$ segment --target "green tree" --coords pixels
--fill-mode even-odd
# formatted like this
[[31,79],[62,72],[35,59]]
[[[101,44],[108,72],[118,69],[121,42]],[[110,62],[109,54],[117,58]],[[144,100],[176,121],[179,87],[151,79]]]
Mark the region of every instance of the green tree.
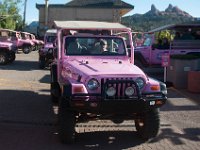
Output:
[[0,28],[4,28],[16,30],[16,29],[20,29],[22,25],[22,18],[20,14],[19,13],[20,10],[18,4],[22,1],[20,0],[3,0],[1,1],[0,2]]

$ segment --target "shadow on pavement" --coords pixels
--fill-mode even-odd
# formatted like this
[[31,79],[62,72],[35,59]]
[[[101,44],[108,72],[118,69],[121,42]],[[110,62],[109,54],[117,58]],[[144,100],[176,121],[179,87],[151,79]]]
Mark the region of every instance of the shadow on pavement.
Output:
[[[53,111],[52,105],[49,95],[41,94],[31,91],[5,90],[0,90],[0,138],[1,140],[0,145],[1,149],[10,150],[45,150],[43,149],[53,150],[57,149],[62,150],[71,149],[69,150],[86,149],[92,149],[97,150],[101,149],[108,150],[114,149],[116,150],[127,149],[136,147],[140,146],[144,144],[149,144],[167,140],[171,141],[172,145],[186,145],[185,140],[183,139],[199,142],[200,140],[200,128],[184,128],[183,133],[180,133],[173,129],[171,125],[167,124],[161,124],[161,128],[159,133],[157,137],[147,143],[139,139],[135,131],[123,131],[119,130],[115,131],[114,129],[111,131],[100,131],[80,133],[77,136],[76,143],[73,145],[64,145],[60,143],[58,136],[56,124],[56,116]],[[169,97],[181,97],[173,93],[169,93]],[[46,89],[40,89],[41,93],[46,91]],[[134,123],[133,126],[134,129]]]
[[52,108],[52,104],[49,95],[42,95],[32,91],[28,91],[8,90],[0,90],[0,97],[1,95],[0,104],[0,122],[11,122],[15,123],[32,124],[54,124],[56,119]]
[[[191,111],[200,110],[200,107],[197,102],[195,105],[191,100],[191,99],[184,94],[175,89],[171,88],[169,88],[168,91],[168,96],[167,94],[168,99],[165,105],[162,107],[161,108],[162,111]],[[173,105],[173,101],[179,101],[181,104],[181,100],[182,102],[185,101],[191,101],[190,103],[192,104],[189,105],[186,104],[182,105],[177,105],[179,106]]]
[[40,67],[39,66],[37,61],[30,61],[20,60],[16,60],[12,63],[4,66],[0,66],[0,69],[5,70],[10,70],[25,71],[38,70],[42,70],[38,68]]
[[50,71],[49,74],[44,76],[39,80],[41,84],[42,83],[50,83],[51,78],[50,80],[51,77],[50,76]]
[[200,129],[198,128],[187,128],[183,130],[183,133],[179,133],[172,130],[174,129],[170,128],[163,128],[165,129],[161,129],[160,134],[154,139],[149,142],[152,143],[156,143],[164,139],[167,139],[173,143],[173,145],[185,145],[187,144],[184,139],[186,139],[192,141],[199,142],[200,140],[199,135],[200,137]]

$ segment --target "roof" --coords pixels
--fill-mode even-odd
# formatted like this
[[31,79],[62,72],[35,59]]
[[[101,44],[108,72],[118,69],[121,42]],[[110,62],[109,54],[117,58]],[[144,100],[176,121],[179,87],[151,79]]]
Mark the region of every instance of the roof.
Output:
[[[116,1],[112,0],[73,0],[68,3],[64,4],[49,4],[49,8],[65,8],[70,7],[70,8],[74,7],[79,8],[109,8],[128,9],[134,9],[134,6],[124,2],[120,0],[114,0]],[[43,8],[46,6],[43,4],[36,4],[36,8],[38,9]]]
[[82,7],[103,8],[126,8],[133,9],[134,7],[134,6],[124,2],[120,0],[97,0],[99,1],[95,0],[74,0],[66,4],[67,6]]
[[200,28],[200,24],[170,24],[172,25],[167,25],[154,29],[149,31],[149,33],[156,32],[164,30],[170,30],[178,28]]
[[57,28],[61,28],[78,29],[120,29],[122,30],[127,29],[125,30],[129,29],[125,26],[119,23],[102,22],[94,21],[54,21],[55,24]]
[[13,32],[17,32],[15,31],[10,29],[6,29],[0,28],[0,31],[6,31]]
[[45,32],[48,33],[54,33],[52,34],[57,33],[57,30],[55,29],[49,29]]

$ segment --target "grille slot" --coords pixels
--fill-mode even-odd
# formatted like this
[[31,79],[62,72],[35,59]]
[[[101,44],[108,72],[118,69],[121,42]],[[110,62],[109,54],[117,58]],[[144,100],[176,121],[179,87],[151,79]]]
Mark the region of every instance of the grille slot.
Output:
[[[101,81],[101,91],[102,95],[104,98],[105,99],[116,99],[114,100],[129,99],[140,98],[141,96],[139,88],[135,81],[131,78],[102,78]],[[107,95],[106,92],[107,88],[111,86],[116,88],[116,94],[113,96],[112,97]],[[129,86],[133,87],[135,92],[133,96],[130,97],[125,95],[125,91],[126,87],[130,87]]]

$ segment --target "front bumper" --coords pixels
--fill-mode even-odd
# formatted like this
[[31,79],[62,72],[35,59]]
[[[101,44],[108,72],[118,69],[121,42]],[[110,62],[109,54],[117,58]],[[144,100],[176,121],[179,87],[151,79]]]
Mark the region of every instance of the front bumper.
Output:
[[105,97],[101,95],[95,94],[92,95],[80,94],[73,95],[69,100],[68,98],[70,106],[69,109],[79,112],[94,113],[98,114],[113,113],[127,114],[130,113],[137,113],[146,112],[152,109],[158,108],[165,104],[167,99],[167,98],[164,94],[160,93],[145,93],[147,94],[142,94],[141,97],[134,97],[130,99],[105,99]]
[[53,48],[48,48],[50,49],[41,49],[39,50],[39,54],[40,56],[44,56],[44,57],[48,55],[52,55],[53,57]]

